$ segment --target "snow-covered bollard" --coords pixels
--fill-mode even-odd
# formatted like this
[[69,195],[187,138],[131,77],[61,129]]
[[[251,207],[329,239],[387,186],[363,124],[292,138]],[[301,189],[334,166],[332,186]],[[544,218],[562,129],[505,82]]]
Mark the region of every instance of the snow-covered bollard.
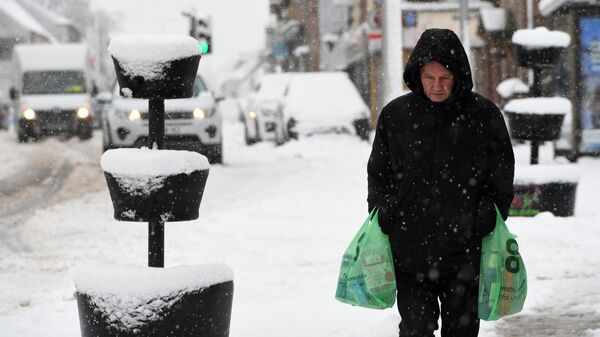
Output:
[[510,216],[533,216],[541,212],[550,212],[557,216],[572,216],[574,213],[577,186],[580,178],[580,172],[578,166],[573,164],[565,164],[561,165],[538,165],[526,166],[518,165],[515,170],[514,191],[515,193],[509,213]]
[[152,150],[147,148],[135,149],[124,148],[111,150],[104,153],[101,158],[101,165],[105,175],[113,204],[115,219],[126,221],[141,221],[145,222],[155,219],[160,219],[164,222],[171,221],[185,221],[197,219],[199,214],[199,208],[209,171],[209,164],[207,158],[199,153],[188,151],[164,150]]
[[147,268],[130,266],[95,264],[90,264],[77,267],[75,271],[75,281],[82,336],[88,337],[131,336],[157,337],[178,336],[228,337],[233,291],[233,272],[229,267],[219,264],[165,268]]
[[567,33],[559,31],[551,31],[544,27],[538,27],[534,29],[521,29],[516,31],[512,37],[512,41],[516,48],[516,52],[517,60],[520,66],[531,68],[539,68],[552,67],[558,62],[561,51],[570,44],[570,37]]
[[565,115],[570,115],[572,107],[570,100],[560,97],[536,97],[534,98],[515,99],[510,101],[504,106],[504,111],[508,121],[511,138],[518,140],[527,140],[531,142],[531,164],[537,164],[538,160],[539,143],[547,141],[553,141],[559,138],[562,125]]
[[205,336],[228,337],[233,289],[232,273],[228,267],[184,267],[161,269],[164,265],[164,223],[168,221],[184,221],[198,219],[198,212],[209,170],[208,159],[197,152],[164,150],[164,99],[191,97],[200,55],[197,40],[187,36],[143,36],[114,37],[108,48],[112,55],[122,95],[149,100],[148,148],[110,150],[103,155],[101,160],[114,208],[114,217],[118,220],[148,222],[148,268],[106,267],[83,267],[77,272],[76,283],[82,337],[135,336],[175,336],[180,337]]
[[111,39],[108,50],[112,57],[121,91],[122,96],[147,99],[158,98],[162,99],[185,98],[193,97],[193,85],[200,58],[200,49],[197,41],[190,36],[170,35],[121,35]]

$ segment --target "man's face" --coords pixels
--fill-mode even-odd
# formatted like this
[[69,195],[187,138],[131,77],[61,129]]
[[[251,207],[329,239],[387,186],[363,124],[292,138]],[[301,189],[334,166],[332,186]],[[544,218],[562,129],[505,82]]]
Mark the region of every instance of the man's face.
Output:
[[442,102],[449,98],[452,92],[454,81],[453,74],[448,69],[438,62],[432,61],[421,67],[421,81],[426,97],[433,102]]

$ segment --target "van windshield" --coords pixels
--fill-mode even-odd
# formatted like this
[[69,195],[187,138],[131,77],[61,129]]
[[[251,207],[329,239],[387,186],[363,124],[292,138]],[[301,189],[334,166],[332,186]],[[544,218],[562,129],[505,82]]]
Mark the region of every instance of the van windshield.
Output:
[[23,94],[35,95],[36,94],[75,94],[86,93],[87,91],[84,74],[80,71],[32,71],[30,72],[25,72],[23,78]]

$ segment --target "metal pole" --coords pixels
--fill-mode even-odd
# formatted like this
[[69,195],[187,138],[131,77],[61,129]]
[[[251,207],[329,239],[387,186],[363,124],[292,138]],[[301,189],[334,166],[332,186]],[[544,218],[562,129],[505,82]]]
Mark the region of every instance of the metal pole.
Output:
[[148,236],[148,267],[155,267],[164,268],[164,223],[160,220],[150,220],[148,228],[149,235]]
[[402,13],[401,0],[384,0],[383,7],[382,47],[384,75],[384,104],[400,95],[403,90],[403,42],[402,19]]
[[471,66],[471,72],[473,80],[473,89],[476,89],[476,78],[475,74],[477,66],[472,62],[476,62],[475,61],[472,55],[470,36],[469,19],[469,15],[468,0],[460,0],[460,5],[459,9],[460,13],[460,30],[462,43],[464,47],[468,59]]
[[534,140],[530,141],[530,150],[531,148],[530,163],[531,165],[535,165],[539,163],[539,142]]
[[149,148],[164,149],[164,99],[149,99],[149,135],[147,144]]
[[[149,133],[147,145],[152,149],[164,149],[164,99],[149,99]],[[150,219],[148,230],[148,267],[164,267],[164,222],[159,219]]]

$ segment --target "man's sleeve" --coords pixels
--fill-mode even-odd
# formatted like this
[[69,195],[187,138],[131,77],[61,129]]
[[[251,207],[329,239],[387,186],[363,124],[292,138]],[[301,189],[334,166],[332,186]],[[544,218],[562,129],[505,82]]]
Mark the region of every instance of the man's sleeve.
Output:
[[507,219],[510,206],[514,195],[513,188],[514,169],[515,161],[512,146],[506,125],[500,110],[494,104],[491,122],[491,137],[489,146],[490,152],[489,156],[490,178],[488,183],[489,193],[493,201],[497,206],[503,218]]
[[390,154],[388,146],[388,131],[385,124],[388,124],[389,114],[386,107],[382,111],[378,120],[373,144],[367,167],[368,179],[368,195],[367,199],[370,212],[374,207],[379,207],[379,222],[383,232],[387,234],[394,221],[394,213],[397,207],[397,189],[395,183]]

